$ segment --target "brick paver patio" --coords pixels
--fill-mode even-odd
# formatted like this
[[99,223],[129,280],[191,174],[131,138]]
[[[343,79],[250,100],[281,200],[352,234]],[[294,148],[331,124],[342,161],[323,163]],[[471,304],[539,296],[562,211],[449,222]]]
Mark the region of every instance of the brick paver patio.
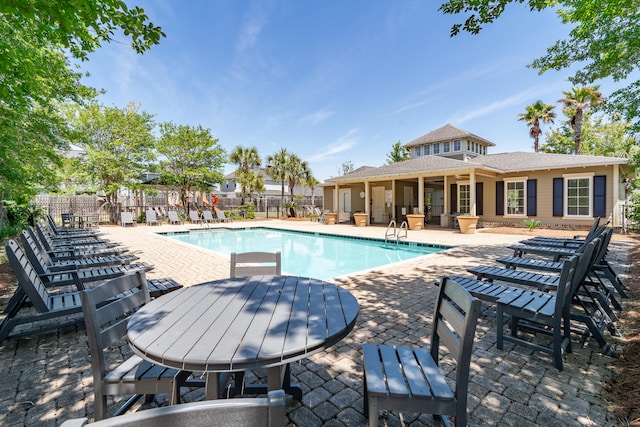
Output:
[[[333,280],[354,294],[361,305],[357,323],[352,333],[337,345],[292,366],[293,376],[303,386],[304,396],[301,403],[287,397],[287,412],[290,425],[307,426],[364,426],[361,358],[360,347],[363,342],[381,342],[427,346],[436,289],[432,284],[445,274],[464,274],[467,266],[490,263],[498,256],[511,254],[505,246],[527,236],[479,233],[468,235],[439,227],[409,232],[409,239],[457,246],[447,251]],[[495,321],[493,308],[486,304],[477,329],[470,378],[468,408],[470,425],[545,426],[601,426],[613,423],[613,415],[607,412],[602,392],[612,359],[601,354],[598,346],[589,340],[584,344],[574,335],[574,352],[568,355],[564,370],[558,373],[547,355],[507,343],[504,350],[497,350],[495,343]],[[55,426],[68,418],[93,416],[93,383],[86,339],[83,328],[72,327],[38,335],[10,339],[0,345],[0,426]],[[156,265],[149,277],[171,277],[186,286],[229,276],[229,259],[209,251],[198,249],[158,236],[157,232],[200,227],[165,225],[158,227],[139,226],[131,228],[102,226],[105,237],[126,245],[144,261]],[[385,228],[344,225],[329,226],[308,222],[271,221],[267,222],[239,222],[215,226],[240,227],[252,225],[321,231],[339,234],[384,237]],[[423,414],[391,413],[381,419],[381,425],[435,425],[432,416]],[[612,252],[615,267],[622,273],[626,273],[626,243],[615,241]],[[183,389],[183,401],[202,400],[203,389]],[[166,404],[166,396],[158,395],[150,406]],[[265,374],[258,371],[247,376],[249,381]],[[123,342],[118,351],[130,353],[128,346]]]

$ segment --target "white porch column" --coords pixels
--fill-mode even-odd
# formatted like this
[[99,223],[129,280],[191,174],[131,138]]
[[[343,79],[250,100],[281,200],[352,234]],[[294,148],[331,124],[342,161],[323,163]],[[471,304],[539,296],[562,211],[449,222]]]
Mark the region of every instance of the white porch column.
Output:
[[365,188],[365,208],[364,212],[370,215],[368,216],[371,217],[371,206],[369,202],[371,197],[370,190],[370,182],[366,181],[365,182],[364,184]]
[[446,174],[444,177],[443,189],[444,197],[443,201],[444,205],[443,209],[443,213],[448,214],[453,213],[451,212],[450,211],[450,204],[449,200],[450,196],[449,191],[449,186],[448,177]]
[[392,200],[391,207],[392,211],[391,214],[391,218],[396,220],[397,222],[396,213],[396,180],[392,178]]
[[476,214],[476,179],[475,172],[473,169],[470,173],[470,214],[475,216]]
[[339,196],[339,185],[336,183],[335,185],[333,197],[333,201],[332,212],[337,213],[339,212],[339,202],[338,204]]
[[418,209],[419,214],[425,214],[424,209],[424,177],[422,176],[418,178]]

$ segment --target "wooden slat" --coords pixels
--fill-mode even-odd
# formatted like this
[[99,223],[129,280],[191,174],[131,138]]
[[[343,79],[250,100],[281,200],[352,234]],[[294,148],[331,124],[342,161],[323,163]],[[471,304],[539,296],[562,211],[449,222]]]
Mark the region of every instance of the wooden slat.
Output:
[[383,367],[386,378],[386,382],[388,389],[389,395],[393,397],[404,396],[409,396],[409,390],[405,382],[403,373],[399,364],[398,357],[394,347],[387,345],[380,345],[379,349]]

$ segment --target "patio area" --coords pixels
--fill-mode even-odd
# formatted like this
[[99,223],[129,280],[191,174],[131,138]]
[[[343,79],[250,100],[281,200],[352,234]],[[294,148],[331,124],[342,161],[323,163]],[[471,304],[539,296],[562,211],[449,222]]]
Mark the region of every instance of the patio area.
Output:
[[[358,299],[360,310],[357,323],[352,332],[335,346],[292,365],[292,374],[303,389],[302,403],[287,397],[287,413],[289,425],[306,426],[364,426],[361,345],[366,342],[427,346],[435,297],[437,289],[433,284],[443,275],[466,274],[466,267],[492,263],[497,257],[513,254],[506,246],[528,237],[525,230],[519,235],[479,233],[468,235],[438,227],[430,227],[423,231],[409,231],[408,240],[457,246],[449,250],[332,281],[350,291]],[[485,304],[478,324],[471,365],[468,407],[468,424],[474,426],[498,425],[517,426],[600,426],[614,423],[613,415],[607,412],[602,392],[612,359],[602,354],[598,345],[590,339],[584,344],[574,335],[574,352],[567,357],[564,370],[559,373],[548,355],[508,343],[503,351],[496,348],[495,313],[491,306]],[[84,329],[72,327],[39,335],[7,340],[0,345],[0,426],[54,426],[70,418],[93,417],[93,381]],[[197,225],[165,225],[158,227],[139,226],[134,227],[102,226],[103,236],[126,246],[143,261],[154,265],[155,269],[147,274],[148,278],[171,277],[186,286],[229,276],[229,258],[158,236],[157,232],[204,228]],[[384,238],[385,228],[347,225],[326,225],[315,222],[273,220],[216,224],[211,227],[237,227],[258,226]],[[379,423],[388,426],[413,425],[436,425],[429,414],[391,413]],[[609,260],[623,278],[628,269],[627,254],[630,243],[616,238],[611,244]],[[205,390],[183,388],[182,401],[202,400]],[[151,406],[166,404],[166,396],[158,395]],[[264,376],[265,372],[256,371],[248,375],[248,381]],[[120,352],[132,353],[126,343],[121,343]]]

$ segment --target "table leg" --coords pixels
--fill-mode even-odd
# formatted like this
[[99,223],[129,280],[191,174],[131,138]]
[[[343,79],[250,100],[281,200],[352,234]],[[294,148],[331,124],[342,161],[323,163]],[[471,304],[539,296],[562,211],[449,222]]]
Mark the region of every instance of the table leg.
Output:
[[209,372],[206,374],[205,397],[206,400],[213,400],[218,399],[219,395],[219,373],[215,372]]

